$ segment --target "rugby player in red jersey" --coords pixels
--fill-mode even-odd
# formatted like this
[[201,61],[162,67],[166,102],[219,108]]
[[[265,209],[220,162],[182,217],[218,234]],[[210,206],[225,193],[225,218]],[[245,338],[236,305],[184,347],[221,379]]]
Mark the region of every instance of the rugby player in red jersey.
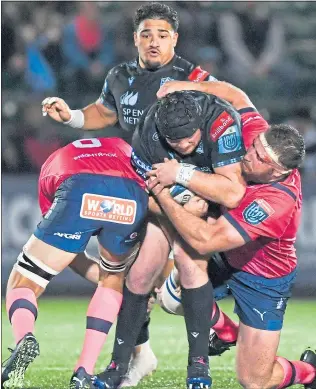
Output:
[[25,370],[39,353],[39,344],[34,336],[35,322],[37,315],[37,299],[44,291],[51,279],[67,267],[78,254],[82,255],[91,237],[96,235],[99,243],[100,265],[98,286],[90,302],[87,312],[86,332],[83,349],[70,382],[70,388],[92,388],[91,378],[96,361],[108,334],[121,306],[125,269],[132,260],[135,247],[139,242],[147,213],[148,197],[143,179],[136,174],[130,163],[131,147],[120,138],[78,139],[53,153],[47,160],[42,167],[39,179],[39,200],[43,218],[21,252],[9,278],[6,299],[6,306],[16,345],[2,372],[2,382],[5,387],[15,387],[23,384]]
[[[202,255],[215,252],[224,252],[232,273],[225,283],[226,294],[232,294],[236,303],[235,309],[240,321],[239,327],[217,308],[214,314],[218,316],[218,320],[213,329],[231,344],[237,340],[237,377],[243,388],[252,389],[284,388],[296,384],[304,384],[306,388],[316,388],[316,354],[311,350],[305,350],[299,361],[291,361],[276,355],[286,306],[296,274],[297,260],[294,245],[301,215],[302,202],[301,181],[298,169],[303,160],[305,149],[303,138],[296,129],[286,125],[269,125],[256,110],[245,93],[231,85],[223,82],[192,84],[175,82],[165,85],[158,95],[162,95],[182,89],[194,89],[215,94],[230,101],[239,111],[242,118],[244,143],[248,149],[242,163],[243,174],[248,184],[244,198],[236,208],[231,210],[223,210],[223,215],[217,220],[211,219],[207,222],[191,214],[174,202],[167,190],[162,190],[162,186],[172,184],[173,171],[177,172],[181,166],[174,160],[156,165],[150,175],[154,178],[150,186],[168,217],[180,235],[196,250]],[[197,183],[203,173],[196,171],[190,180],[195,180],[195,192],[203,197],[203,190],[196,191]],[[201,207],[201,200],[197,200],[197,206]]]

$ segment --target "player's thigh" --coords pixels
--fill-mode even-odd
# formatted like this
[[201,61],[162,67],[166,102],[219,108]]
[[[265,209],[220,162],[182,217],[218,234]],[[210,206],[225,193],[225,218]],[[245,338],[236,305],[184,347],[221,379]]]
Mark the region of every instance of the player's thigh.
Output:
[[200,272],[207,273],[207,263],[210,255],[203,256],[198,253],[183,240],[179,236],[174,240],[173,247],[174,257],[175,263],[180,274],[183,272]]
[[75,253],[65,251],[56,247],[52,246],[32,235],[28,241],[24,246],[23,251],[28,257],[33,258],[38,260],[45,265],[59,273],[66,268],[70,264],[77,254]]
[[[92,191],[96,195],[102,191],[102,176],[85,174],[78,174],[70,177],[61,183],[55,194],[54,202],[37,227],[34,234],[38,239],[58,249],[68,252],[78,254],[84,251],[91,236],[97,234],[100,228],[101,221],[90,217],[83,213],[87,195]],[[89,204],[92,209],[98,206],[98,203],[93,201]]]
[[73,253],[63,251],[44,242],[32,235],[23,248],[13,268],[8,281],[7,288],[7,292],[14,288],[28,288],[33,290],[37,297],[43,292],[50,281],[59,273],[66,268],[76,255]]
[[266,387],[266,385],[270,380],[279,343],[280,337],[280,331],[271,331],[263,330],[251,327],[240,322],[237,343],[236,366],[236,371],[239,382],[246,388],[255,387]]
[[148,195],[137,183],[129,179],[118,177],[105,177],[104,182],[107,186],[106,191],[107,195],[94,198],[99,201],[100,207],[97,214],[88,213],[90,218],[97,217],[102,223],[101,228],[97,235],[101,256],[114,261],[127,257],[132,253],[135,247],[142,239],[146,225],[146,221],[148,206]]
[[285,276],[272,279],[270,279],[240,271],[233,274],[227,282],[227,284],[235,300],[235,312],[239,317],[240,321],[247,326],[261,330],[272,331],[278,331],[282,329],[286,309],[288,300],[291,295],[291,288],[295,279],[296,273],[295,271]]
[[79,275],[91,282],[97,284],[99,280],[100,270],[99,263],[100,259],[93,256],[84,251],[76,255],[74,259],[69,265],[70,268]]
[[135,285],[136,283],[140,283],[147,287],[153,287],[154,282],[162,271],[168,259],[170,248],[168,240],[160,227],[160,225],[155,222],[154,219],[150,219],[148,222],[144,238],[141,245],[138,255],[129,272],[127,277],[129,285]]

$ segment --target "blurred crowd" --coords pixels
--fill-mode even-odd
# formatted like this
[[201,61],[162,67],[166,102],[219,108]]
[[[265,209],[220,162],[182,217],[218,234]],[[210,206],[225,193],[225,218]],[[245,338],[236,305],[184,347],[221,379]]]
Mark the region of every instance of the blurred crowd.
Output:
[[[41,116],[40,103],[45,96],[58,96],[64,98],[71,108],[80,108],[97,99],[100,94],[107,71],[116,64],[134,58],[137,54],[133,41],[133,15],[140,2],[96,2],[39,1],[35,2],[2,2],[2,168],[4,172],[37,172],[48,155],[57,148],[79,137],[78,132]],[[179,38],[176,53],[201,66],[219,79],[229,81],[245,90],[263,115],[273,123],[285,121],[296,125],[304,135],[308,150],[304,171],[315,175],[316,153],[316,2],[222,2],[178,1],[169,3],[178,11],[180,19]],[[106,134],[119,133],[120,129],[114,128]]]

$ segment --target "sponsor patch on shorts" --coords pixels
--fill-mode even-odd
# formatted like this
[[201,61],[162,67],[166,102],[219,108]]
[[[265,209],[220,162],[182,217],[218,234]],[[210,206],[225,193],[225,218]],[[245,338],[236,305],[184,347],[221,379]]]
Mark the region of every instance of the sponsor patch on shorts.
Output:
[[87,193],[83,195],[80,213],[80,217],[88,219],[105,221],[122,224],[126,224],[130,225],[134,223],[136,215],[137,207],[136,201],[114,197],[104,196]]
[[224,111],[217,118],[211,126],[210,129],[210,136],[212,141],[216,141],[226,130],[229,127],[234,123],[234,119],[233,118],[228,112]]
[[274,213],[274,210],[265,200],[261,199],[257,199],[247,206],[243,212],[243,217],[246,222],[253,225],[257,225],[261,223],[269,217]]

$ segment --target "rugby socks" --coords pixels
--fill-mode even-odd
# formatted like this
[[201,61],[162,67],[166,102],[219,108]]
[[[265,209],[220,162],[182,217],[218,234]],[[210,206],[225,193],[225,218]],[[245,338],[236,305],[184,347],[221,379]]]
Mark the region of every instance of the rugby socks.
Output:
[[6,299],[6,308],[7,312],[12,328],[15,341],[16,345],[27,333],[34,333],[35,326],[35,322],[38,314],[37,307],[37,300],[35,294],[31,289],[27,288],[18,288],[10,290],[7,294]]
[[145,321],[142,326],[136,342],[136,346],[141,345],[145,343],[149,340],[149,329],[150,317],[150,313],[147,313],[145,320]]
[[309,384],[315,379],[316,373],[315,367],[314,367],[308,363],[300,361],[289,361],[283,357],[277,356],[276,361],[282,366],[284,374],[283,380],[276,389],[281,389],[297,384]]
[[216,334],[217,334],[218,338],[226,342],[236,342],[238,335],[238,323],[229,318],[226,314],[222,312],[216,303],[213,304],[213,310],[212,323],[215,322],[215,324],[212,324],[212,327]]
[[86,330],[83,348],[79,359],[75,368],[75,372],[80,367],[84,367],[88,374],[93,374],[95,365],[109,331],[118,314],[122,301],[122,294],[112,289],[103,287],[98,287],[95,292],[95,293],[90,302],[87,312],[87,317]]
[[146,317],[149,294],[133,294],[125,284],[123,292],[123,303],[118,318],[112,358],[117,364],[122,364],[128,366],[128,364],[138,337],[140,333],[140,330],[145,321]]
[[213,294],[213,288],[211,282],[209,281],[199,288],[186,289],[182,287],[181,292],[181,296],[187,332],[189,347],[189,359],[193,357],[208,357],[208,344],[210,328],[210,318],[212,314]]

